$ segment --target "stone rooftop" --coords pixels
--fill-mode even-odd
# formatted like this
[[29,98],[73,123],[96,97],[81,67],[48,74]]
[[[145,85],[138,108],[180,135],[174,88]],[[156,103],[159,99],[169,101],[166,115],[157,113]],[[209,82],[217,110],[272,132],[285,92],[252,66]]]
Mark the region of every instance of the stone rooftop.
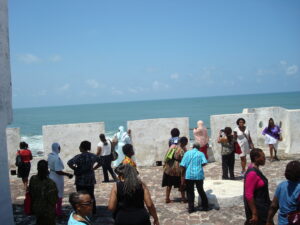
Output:
[[[243,205],[221,208],[218,210],[213,209],[213,210],[207,212],[197,211],[191,214],[188,214],[187,209],[187,204],[179,203],[180,193],[177,189],[172,189],[171,195],[171,199],[175,200],[175,203],[165,204],[165,189],[161,187],[161,182],[163,171],[162,167],[142,167],[138,168],[141,178],[148,186],[154,203],[156,207],[159,219],[161,225],[194,225],[198,224],[207,225],[215,225],[232,224],[239,225],[244,223],[245,218],[245,214]],[[113,183],[102,183],[103,178],[101,169],[96,172],[97,182],[95,189],[95,193],[97,205],[97,213],[92,219],[96,225],[112,225],[113,223],[112,214],[106,208],[108,201],[110,191]],[[24,194],[22,181],[15,176],[11,176],[11,182],[12,196],[15,221],[17,225],[28,225],[35,224],[34,216],[30,216],[24,215],[22,206],[24,199]],[[270,196],[272,200],[277,183],[285,179],[284,174],[285,166],[290,161],[283,160],[270,163],[267,158],[265,166],[261,168],[263,172],[269,180],[269,186]],[[64,216],[57,218],[57,224],[67,224],[68,217],[70,213],[71,208],[68,202],[68,194],[75,191],[74,178],[71,180],[65,178],[65,193],[63,203]],[[217,162],[209,163],[205,168],[205,172],[206,180],[219,180],[221,177],[221,164]],[[240,182],[241,178],[238,177],[240,173],[241,169],[239,160],[236,160],[235,173]],[[275,222],[277,222],[277,214],[276,217]]]

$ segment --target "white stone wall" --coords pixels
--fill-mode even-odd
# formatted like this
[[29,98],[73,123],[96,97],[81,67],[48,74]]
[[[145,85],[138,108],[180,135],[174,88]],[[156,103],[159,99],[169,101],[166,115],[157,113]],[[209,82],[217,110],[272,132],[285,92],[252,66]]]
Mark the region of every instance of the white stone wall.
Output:
[[66,163],[70,159],[74,156],[80,153],[79,146],[82,141],[86,140],[91,142],[91,152],[96,154],[97,145],[99,142],[99,133],[105,133],[105,126],[103,122],[97,122],[93,123],[85,123],[69,124],[51,125],[43,126],[42,131],[43,129],[43,143],[45,155],[45,159],[52,150],[51,147],[52,143],[57,142],[61,145],[61,150],[60,157],[63,161],[66,169],[70,170],[69,169]]
[[1,190],[0,199],[0,206],[1,224],[10,225],[14,225],[12,206],[10,187],[9,173],[8,166],[8,158],[6,136],[6,127],[12,120],[12,99],[11,84],[10,61],[9,43],[8,20],[8,15],[7,0],[0,0],[0,182],[0,192]]
[[221,146],[217,141],[219,134],[220,130],[225,128],[226,127],[231,127],[233,131],[236,126],[237,128],[236,122],[238,118],[244,118],[246,122],[246,126],[247,126],[250,132],[250,134],[254,144],[257,143],[257,130],[255,126],[256,122],[254,113],[248,113],[244,114],[240,113],[242,114],[231,114],[213,115],[210,117],[211,139],[212,148],[214,155],[214,159],[217,161],[221,161]]
[[286,153],[295,154],[300,154],[300,128],[299,130],[300,124],[300,110],[288,110],[288,115],[289,122],[287,126],[287,130],[286,135],[283,136],[284,142],[286,139]]
[[288,110],[284,108],[280,107],[263,107],[261,108],[256,108],[244,109],[242,113],[236,114],[212,115],[210,119],[212,147],[214,155],[215,160],[219,161],[221,160],[220,156],[221,146],[217,143],[217,139],[219,134],[219,130],[224,128],[225,126],[236,127],[235,123],[237,119],[241,117],[246,120],[246,125],[250,131],[253,142],[256,147],[263,148],[268,155],[268,149],[264,142],[264,137],[262,134],[263,129],[268,125],[269,118],[273,118],[276,125],[281,125],[283,141],[279,142],[278,149],[279,153],[285,153],[285,156],[291,156],[300,153],[300,139],[299,141],[300,133],[299,127],[300,125],[300,110]]
[[16,153],[19,148],[19,144],[21,139],[20,136],[20,128],[7,128],[6,130],[7,140],[8,158],[9,168],[14,168],[15,166],[15,161]]
[[150,119],[144,120],[128,121],[127,124],[128,128],[132,130],[132,141],[134,146],[135,152],[135,156],[136,162],[138,166],[151,166],[155,165],[156,161],[163,161],[165,155],[168,148],[168,141],[171,136],[170,132],[172,128],[178,128],[180,131],[180,136],[186,136],[189,140],[189,118],[183,117],[185,118],[168,118]]

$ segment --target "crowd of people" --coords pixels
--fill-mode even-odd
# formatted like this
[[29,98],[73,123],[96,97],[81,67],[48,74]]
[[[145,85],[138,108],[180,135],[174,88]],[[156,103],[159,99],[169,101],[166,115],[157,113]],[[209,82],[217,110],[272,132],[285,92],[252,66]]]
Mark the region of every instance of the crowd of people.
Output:
[[[67,162],[68,167],[73,170],[72,174],[64,171],[64,165],[59,156],[61,149],[60,143],[52,143],[52,152],[48,155],[48,159],[39,161],[37,167],[37,175],[33,175],[28,183],[28,179],[31,166],[32,155],[27,143],[21,141],[17,156],[22,158],[22,163],[18,163],[18,175],[23,181],[24,189],[28,191],[31,201],[31,211],[36,217],[36,224],[51,225],[55,224],[55,218],[62,215],[62,202],[64,194],[64,177],[71,179],[75,176],[76,192],[70,194],[69,201],[73,209],[68,220],[68,225],[83,224],[92,224],[89,216],[96,213],[96,200],[94,192],[96,182],[95,171],[102,166],[104,182],[109,182],[109,173],[114,181],[107,208],[112,211],[116,225],[136,224],[143,225],[151,224],[149,216],[153,216],[154,225],[159,225],[158,217],[147,185],[140,178],[134,158],[134,148],[131,141],[131,130],[125,131],[122,125],[112,140],[107,139],[104,134],[100,134],[96,154],[91,153],[91,143],[87,141],[82,141],[79,146],[80,153],[76,155]],[[287,164],[285,175],[287,180],[278,185],[272,202],[269,197],[268,180],[259,168],[265,164],[265,153],[260,149],[254,147],[249,130],[245,124],[245,119],[239,118],[236,122],[237,128],[226,127],[221,130],[217,142],[221,144],[222,168],[222,180],[235,180],[234,168],[235,162],[235,154],[239,154],[241,161],[241,176],[244,180],[244,201],[246,217],[245,224],[273,224],[273,218],[279,208],[278,221],[280,225],[289,224],[290,217],[289,213],[300,210],[300,161],[292,161]],[[169,146],[165,154],[162,181],[162,187],[166,187],[165,203],[168,204],[174,201],[170,198],[172,187],[179,189],[181,196],[181,203],[188,203],[188,213],[192,213],[197,210],[204,211],[211,210],[203,185],[205,176],[203,168],[208,162],[208,145],[209,139],[207,129],[201,120],[197,122],[198,127],[193,130],[194,141],[192,149],[188,149],[188,138],[180,135],[179,129],[174,127],[171,131],[171,136],[168,142]],[[280,127],[276,125],[271,117],[268,126],[262,132],[265,137],[265,142],[270,148],[270,161],[279,160],[277,156],[277,149],[278,141],[282,140]],[[194,190],[195,185],[201,200],[201,206],[198,210],[194,205],[195,195]],[[247,154],[250,154],[251,163],[247,167]],[[117,157],[113,156],[114,150]]]

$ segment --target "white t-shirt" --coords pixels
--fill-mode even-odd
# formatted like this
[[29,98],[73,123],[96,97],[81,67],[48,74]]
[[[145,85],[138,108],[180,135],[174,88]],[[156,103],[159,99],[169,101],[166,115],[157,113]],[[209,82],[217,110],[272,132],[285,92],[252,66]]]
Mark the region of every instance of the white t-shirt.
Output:
[[100,156],[106,156],[111,154],[111,143],[107,138],[107,145],[103,145],[105,144],[101,141],[99,142],[97,146],[100,147],[101,147],[102,150]]

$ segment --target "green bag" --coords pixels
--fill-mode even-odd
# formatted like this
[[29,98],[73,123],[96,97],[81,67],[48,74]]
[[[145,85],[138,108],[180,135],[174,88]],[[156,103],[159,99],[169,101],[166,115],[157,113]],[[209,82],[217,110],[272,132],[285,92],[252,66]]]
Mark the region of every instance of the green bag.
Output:
[[165,156],[165,162],[166,162],[173,159],[174,155],[175,151],[176,153],[177,147],[178,146],[173,145],[171,146],[170,147],[168,151]]

